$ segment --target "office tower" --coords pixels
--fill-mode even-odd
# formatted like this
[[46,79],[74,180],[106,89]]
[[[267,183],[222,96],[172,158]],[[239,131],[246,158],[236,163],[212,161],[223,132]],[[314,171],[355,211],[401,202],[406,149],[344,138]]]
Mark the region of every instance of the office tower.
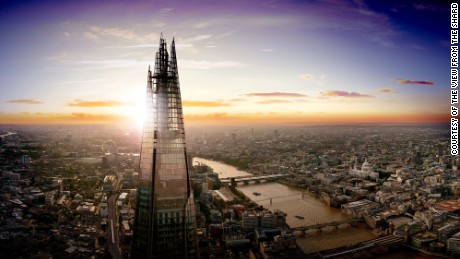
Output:
[[172,42],[170,53],[168,53],[165,40],[161,37],[159,49],[156,55],[155,66],[153,74],[149,66],[147,81],[146,107],[147,111],[143,132],[140,162],[138,195],[132,244],[131,249],[131,258],[196,258],[195,206],[193,194],[190,188],[182,109],[174,38]]

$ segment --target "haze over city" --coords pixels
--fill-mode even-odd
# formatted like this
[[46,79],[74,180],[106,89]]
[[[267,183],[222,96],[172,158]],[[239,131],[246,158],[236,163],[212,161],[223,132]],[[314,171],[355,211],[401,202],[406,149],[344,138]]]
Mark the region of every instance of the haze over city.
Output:
[[168,38],[175,38],[178,55],[178,65],[186,125],[215,124],[219,125],[265,123],[447,123],[449,114],[448,87],[449,6],[430,1],[408,3],[397,1],[374,2],[366,1],[93,1],[3,1],[0,7],[0,28],[2,32],[0,69],[0,124],[100,124],[113,123],[142,125],[146,71],[154,62],[154,54],[161,33]]

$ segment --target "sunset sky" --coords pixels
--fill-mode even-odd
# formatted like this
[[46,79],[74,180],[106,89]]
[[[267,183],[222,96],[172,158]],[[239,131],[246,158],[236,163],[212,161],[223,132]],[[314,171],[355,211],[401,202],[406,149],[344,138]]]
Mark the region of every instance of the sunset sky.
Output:
[[141,122],[148,65],[153,65],[161,31],[169,44],[174,36],[176,43],[181,89],[186,124],[203,123],[348,123],[378,122],[403,123],[447,122],[449,117],[449,105],[450,4],[436,1],[302,1],[103,1],[0,1],[0,124],[35,124]]

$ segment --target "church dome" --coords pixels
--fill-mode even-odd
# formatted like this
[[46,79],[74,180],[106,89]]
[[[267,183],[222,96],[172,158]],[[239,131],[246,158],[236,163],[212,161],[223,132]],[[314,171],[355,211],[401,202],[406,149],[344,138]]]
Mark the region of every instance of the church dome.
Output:
[[369,170],[371,166],[370,165],[367,161],[367,158],[364,163],[362,165],[361,170],[363,171],[367,171]]

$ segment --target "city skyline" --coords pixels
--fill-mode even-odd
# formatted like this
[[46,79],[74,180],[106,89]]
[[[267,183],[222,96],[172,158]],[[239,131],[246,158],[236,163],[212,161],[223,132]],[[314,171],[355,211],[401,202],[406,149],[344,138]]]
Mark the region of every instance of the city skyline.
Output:
[[242,1],[225,1],[217,3],[205,1],[147,1],[143,2],[103,1],[96,3],[85,1],[56,2],[52,1],[34,1],[26,3],[6,2],[0,9],[0,26],[6,40],[1,43],[2,60],[0,64],[2,71],[0,106],[0,124],[58,124],[123,123],[134,120],[140,127],[143,116],[143,103],[137,101],[144,99],[145,73],[149,65],[153,65],[153,50],[162,31],[166,38],[175,37],[179,55],[178,66],[181,71],[182,95],[186,125],[202,124],[287,123],[418,123],[447,122],[449,114],[448,88],[449,82],[449,5],[428,1],[405,4],[394,1],[375,3],[363,1],[257,1],[249,3]]

